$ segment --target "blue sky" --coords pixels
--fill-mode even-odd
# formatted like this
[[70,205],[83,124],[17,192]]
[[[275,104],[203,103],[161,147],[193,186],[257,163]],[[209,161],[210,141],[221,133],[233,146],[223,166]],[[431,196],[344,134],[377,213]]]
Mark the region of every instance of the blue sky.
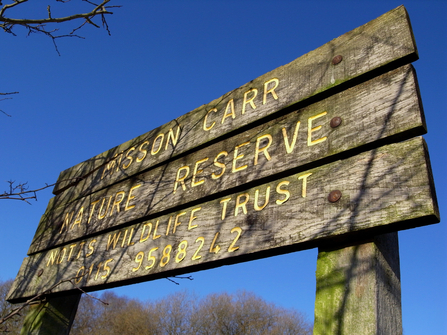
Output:
[[[415,63],[429,132],[425,137],[429,148],[442,219],[445,215],[447,183],[446,173],[445,134],[447,103],[446,85],[447,73],[447,1],[441,1],[231,1],[120,1],[125,5],[108,19],[112,37],[102,30],[88,26],[79,32],[87,39],[68,38],[57,41],[61,56],[56,53],[50,39],[37,35],[26,36],[26,32],[17,28],[17,37],[1,33],[1,92],[20,91],[12,100],[0,101],[0,108],[13,117],[0,114],[0,124],[3,141],[1,149],[0,190],[7,189],[7,180],[27,181],[32,189],[55,182],[61,171],[150,130],[194,109],[263,74],[282,65],[379,16],[403,3],[409,12],[420,57]],[[177,286],[164,279],[116,289],[116,293],[144,299],[155,299],[180,290],[191,290],[201,295],[221,291],[252,290],[269,301],[302,311],[313,321],[317,249],[194,273],[194,281],[183,281]],[[404,333],[407,334],[447,334],[447,313],[446,228],[442,220],[440,224],[399,232]],[[0,250],[0,280],[14,278],[28,249],[38,223],[52,195],[50,190],[44,190],[31,205],[13,200],[0,202],[1,219]],[[31,7],[25,15],[36,13],[37,7]]]

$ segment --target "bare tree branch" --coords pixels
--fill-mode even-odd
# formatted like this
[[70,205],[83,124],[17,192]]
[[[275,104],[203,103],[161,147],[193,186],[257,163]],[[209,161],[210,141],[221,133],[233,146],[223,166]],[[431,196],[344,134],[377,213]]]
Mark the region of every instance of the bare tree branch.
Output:
[[[1,93],[0,91],[0,96],[10,95],[14,94],[18,94],[20,92],[13,92]],[[0,109],[0,112],[4,114],[9,117],[11,117],[11,115],[7,113]],[[1,99],[0,100],[1,101],[11,99],[13,98],[3,98]],[[0,3],[1,5],[1,0]]]
[[[192,281],[193,279],[193,277],[191,276],[175,276],[173,277],[166,277],[166,279],[173,283],[177,285],[181,285],[179,283],[174,280],[172,280],[174,279],[187,279]],[[174,278],[172,279],[171,278],[172,278]]]
[[23,201],[29,204],[32,204],[28,201],[33,199],[37,201],[37,192],[46,189],[55,185],[56,184],[46,184],[46,186],[37,189],[29,190],[28,185],[27,187],[28,182],[18,184],[14,181],[8,181],[9,185],[9,190],[4,192],[0,194],[0,200],[6,199],[11,200],[18,200]]
[[1,93],[0,91],[0,95],[8,95],[17,94],[20,92],[13,92]]
[[0,325],[4,323],[9,319],[17,315],[19,315],[22,310],[28,306],[45,302],[46,300],[46,295],[52,292],[53,289],[62,284],[66,282],[70,282],[74,287],[76,289],[77,289],[88,296],[99,301],[105,305],[108,305],[108,303],[100,299],[89,294],[80,288],[76,286],[72,281],[78,278],[77,276],[68,279],[61,280],[53,285],[48,289],[36,295],[22,304],[18,307],[13,309],[6,315],[0,319]]
[[4,5],[0,11],[0,21],[5,23],[1,25],[2,29],[5,24],[16,25],[16,24],[21,25],[27,27],[30,25],[44,25],[50,23],[60,23],[74,20],[83,18],[84,19],[90,19],[98,15],[113,14],[113,13],[108,11],[107,8],[114,8],[120,6],[104,6],[111,0],[103,0],[102,4],[96,5],[89,1],[84,1],[96,6],[91,12],[85,13],[74,14],[69,16],[53,18],[51,15],[50,6],[47,6],[47,10],[49,14],[49,18],[35,19],[19,19],[9,18],[4,16],[5,11],[16,6],[26,2],[29,0],[15,0],[14,3],[8,5]]
[[[105,15],[114,14],[109,9],[122,7],[118,5],[108,5],[111,0],[103,0],[98,4],[88,0],[81,0],[94,8],[90,12],[82,13],[76,13],[71,15],[65,16],[54,17],[49,4],[46,9],[48,16],[37,19],[25,18],[18,19],[7,15],[11,9],[24,4],[29,0],[9,0],[13,2],[4,5],[2,0],[0,0],[0,27],[5,32],[16,36],[12,29],[16,26],[21,26],[28,30],[27,34],[38,33],[43,34],[51,38],[52,42],[57,53],[60,55],[60,53],[55,39],[66,37],[75,37],[85,39],[81,35],[74,34],[88,23],[100,29],[100,25],[92,21],[96,16],[101,17],[101,24],[110,36],[111,34]],[[70,21],[82,21],[68,33],[58,34],[60,28],[48,29],[47,25],[52,26],[59,23],[69,22]],[[72,0],[54,0],[57,2],[65,4]],[[19,92],[12,92],[8,93],[0,93],[0,96],[3,95],[17,94]],[[0,112],[11,118],[11,115],[0,109]],[[9,98],[0,99],[1,101]]]
[[[81,0],[84,2],[95,7],[90,12],[82,13],[78,13],[67,16],[54,17],[49,4],[47,7],[47,12],[48,16],[37,19],[19,19],[10,17],[6,15],[10,9],[28,2],[28,0],[13,0],[13,2],[9,4],[3,5],[1,0],[0,1],[0,27],[6,32],[16,36],[12,29],[16,26],[22,26],[28,30],[28,36],[32,33],[41,33],[51,38],[58,54],[60,55],[56,42],[56,38],[67,37],[73,37],[84,38],[74,33],[88,23],[98,28],[101,26],[93,22],[94,17],[101,17],[102,26],[105,28],[109,35],[111,34],[107,23],[105,15],[109,15],[114,14],[109,9],[122,7],[107,5],[111,0],[102,0],[100,5],[88,0]],[[60,29],[48,29],[47,26],[56,23],[62,23],[77,20],[83,21],[68,34],[56,34]],[[66,3],[71,0],[56,0],[57,2]]]

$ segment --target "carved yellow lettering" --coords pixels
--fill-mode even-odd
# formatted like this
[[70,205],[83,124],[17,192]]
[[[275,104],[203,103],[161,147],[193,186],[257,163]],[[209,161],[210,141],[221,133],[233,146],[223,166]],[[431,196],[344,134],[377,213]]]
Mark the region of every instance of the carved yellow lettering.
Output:
[[111,209],[109,216],[112,216],[113,214],[114,209],[115,207],[118,214],[120,211],[120,209],[119,204],[121,203],[125,196],[125,192],[124,191],[120,191],[116,193],[114,202]]
[[92,215],[93,215],[96,204],[101,200],[97,200],[95,201],[90,204],[91,208],[90,214],[88,219],[87,223],[90,223]]
[[289,142],[287,133],[286,128],[282,128],[282,132],[286,149],[286,152],[289,154],[293,152],[296,142],[300,125],[300,121],[299,120],[296,124],[295,129],[293,135],[292,143]]
[[122,239],[121,247],[124,247],[126,238],[127,237],[128,229],[126,229],[124,233],[124,235]]
[[317,144],[326,141],[327,137],[326,136],[315,140],[312,140],[312,133],[317,131],[321,129],[323,127],[320,125],[318,126],[313,128],[313,120],[315,120],[324,116],[328,113],[326,111],[308,118],[308,138],[307,142],[308,146],[316,145]]
[[215,235],[209,250],[210,253],[214,253],[217,254],[220,250],[221,249],[219,245],[216,245],[217,239],[219,235],[219,233],[218,231]]
[[247,168],[247,165],[239,166],[241,167],[236,167],[236,162],[244,157],[244,154],[238,154],[238,149],[246,145],[250,144],[249,140],[248,142],[246,142],[236,146],[234,150],[234,155],[232,167],[232,173],[238,172],[243,170]]
[[56,249],[50,252],[50,255],[48,259],[47,266],[47,268],[50,264],[52,265],[54,264],[57,258],[59,251],[60,250]]
[[171,140],[173,149],[175,147],[179,138],[181,128],[180,125],[178,125],[176,133],[176,135],[174,135],[174,132],[172,128],[170,128],[168,133],[165,149],[166,150],[168,149],[170,140]]
[[161,237],[161,235],[157,235],[157,231],[159,223],[159,220],[157,220],[154,230],[153,236],[153,240],[157,239]]
[[210,126],[207,126],[207,119],[210,113],[212,112],[216,113],[217,112],[217,108],[212,108],[214,109],[209,110],[205,116],[204,119],[203,125],[203,129],[204,131],[208,131],[212,129],[216,123],[213,121]]
[[81,208],[78,212],[76,216],[75,220],[72,225],[70,229],[72,230],[76,224],[77,225],[79,226],[82,222],[82,220],[84,209],[84,207],[81,207]]
[[138,151],[144,155],[140,157],[135,158],[138,163],[144,160],[147,155],[147,150],[142,147],[149,145],[149,141],[144,141],[146,142],[143,142],[140,146]]
[[[180,183],[183,190],[186,191],[186,187],[185,180],[186,179],[188,175],[190,170],[189,166],[183,166],[178,169],[176,177],[176,180],[174,184],[174,189],[173,191],[175,194],[178,186],[178,183]],[[185,172],[183,176],[181,177],[180,178],[181,172],[183,169]]]
[[233,234],[234,233],[236,233],[236,236],[230,245],[228,249],[228,252],[233,252],[238,250],[239,248],[239,246],[235,246],[235,245],[240,237],[242,233],[242,229],[239,227],[233,227],[230,232]]
[[[155,155],[159,152],[162,147],[163,142],[164,138],[164,134],[162,133],[158,135],[157,136],[154,141],[152,145],[151,154],[151,155]],[[160,138],[160,142],[157,149],[155,149],[155,147],[159,138]]]
[[188,230],[191,230],[198,227],[198,225],[192,225],[192,222],[198,217],[194,216],[195,213],[201,210],[201,207],[196,208],[192,209],[188,225]]
[[138,184],[134,186],[129,190],[129,192],[126,203],[125,208],[124,210],[126,211],[134,208],[136,206],[134,205],[129,205],[129,202],[135,198],[134,194],[133,196],[132,193],[133,191],[139,188],[142,184]]
[[214,179],[217,179],[221,177],[224,173],[226,169],[226,168],[225,164],[218,161],[219,157],[224,156],[225,158],[228,154],[229,153],[225,151],[221,151],[215,158],[214,161],[214,165],[220,168],[221,170],[222,171],[218,174],[216,174],[213,172],[211,176],[213,180]]
[[307,193],[307,178],[313,173],[308,173],[306,174],[300,175],[298,178],[298,180],[302,180],[302,196],[303,198],[306,197]]
[[198,237],[195,242],[196,243],[200,243],[199,247],[196,250],[194,254],[191,259],[193,260],[197,260],[203,257],[199,254],[199,253],[203,247],[205,241],[204,237]]
[[226,212],[228,203],[231,199],[232,198],[225,198],[220,201],[221,204],[223,204],[222,209],[222,213],[221,217],[223,221],[224,220],[226,216]]
[[92,239],[94,240],[91,240],[88,246],[88,247],[90,251],[87,255],[86,253],[86,257],[88,257],[92,255],[94,251],[94,249],[93,244],[96,243],[96,239]]
[[221,123],[223,124],[226,118],[227,118],[230,116],[231,116],[233,120],[234,118],[235,120],[236,116],[234,108],[234,99],[230,99],[228,102],[225,110],[225,114],[223,115]]
[[107,264],[115,260],[113,259],[109,259],[105,261],[104,266],[104,270],[106,270],[106,274],[101,276],[102,279],[108,278],[107,277],[110,273],[111,269],[110,268]]
[[195,163],[195,165],[191,182],[191,187],[195,187],[200,185],[204,183],[206,181],[203,179],[199,179],[201,180],[196,181],[196,176],[204,171],[201,168],[199,171],[198,167],[200,164],[206,162],[209,158],[207,157],[205,158],[200,160]]
[[266,207],[268,205],[270,196],[270,187],[269,185],[266,189],[264,204],[261,206],[258,205],[259,191],[259,189],[256,189],[255,193],[254,208],[256,211],[260,211]]
[[277,184],[276,191],[278,194],[284,195],[284,197],[285,198],[276,200],[276,204],[280,205],[287,201],[290,197],[290,192],[286,189],[282,189],[283,186],[287,186],[291,183],[288,181],[283,181]]
[[[234,216],[237,216],[239,211],[239,208],[241,208],[244,214],[247,214],[247,210],[246,205],[249,199],[249,195],[248,193],[244,193],[239,195],[238,195],[236,199],[236,204],[235,209]],[[242,202],[241,200],[244,196],[245,198]]]
[[[149,239],[152,229],[152,223],[147,223],[143,225],[143,227],[140,238],[140,243],[144,242]],[[149,227],[147,235],[144,238],[144,235],[146,227]]]
[[108,211],[113,195],[112,194],[109,198],[108,202],[107,207],[105,210],[103,214],[101,214],[102,210],[103,209],[106,198],[103,198],[102,201],[101,206],[98,213],[98,219],[103,220],[106,215]]
[[102,180],[106,174],[107,171],[109,171],[111,175],[113,173],[113,169],[115,164],[115,160],[111,160],[113,161],[108,162],[104,168],[103,171],[101,178]]
[[119,171],[120,169],[121,162],[124,154],[123,153],[122,151],[121,153],[120,153],[116,155],[116,159],[117,163],[115,164],[116,166],[116,171]]
[[134,231],[134,227],[132,227],[130,232],[129,237],[127,244],[129,246],[131,246],[135,244],[132,240]]
[[[253,88],[244,93],[244,96],[242,108],[242,115],[245,114],[246,109],[246,105],[249,104],[253,110],[256,109],[256,106],[254,102],[253,101],[257,95],[258,91],[256,88]],[[253,96],[249,99],[247,99],[247,98],[250,93],[253,93]]]
[[108,238],[108,242],[106,248],[107,252],[109,250],[110,246],[112,246],[112,250],[115,249],[117,243],[121,235],[121,231],[120,231],[117,233],[115,232],[112,237],[112,234],[109,234]]
[[66,254],[66,248],[63,248],[60,254],[59,259],[57,263],[57,264],[61,264]]
[[66,215],[62,225],[59,234],[60,232],[61,234],[64,229],[66,225],[68,230],[69,227],[69,224],[72,219],[74,212],[70,212],[72,213],[66,213]]
[[81,255],[83,248],[83,247],[86,242],[84,241],[80,243],[79,247],[79,251],[77,256],[76,259],[79,259]]
[[[271,160],[271,157],[267,150],[271,145],[272,143],[272,137],[270,134],[266,134],[257,138],[256,145],[254,161],[254,165],[257,165],[258,163],[258,158],[260,153],[262,152],[268,161]],[[264,145],[261,149],[260,147],[261,141],[262,143],[264,139],[267,139],[268,140],[266,145]]]
[[123,163],[122,168],[125,169],[129,168],[133,161],[133,157],[129,155],[131,154],[130,153],[134,151],[135,150],[137,149],[134,147],[131,148],[127,151],[125,160],[126,160],[130,161],[126,164],[124,164]]
[[[275,100],[278,100],[278,97],[275,91],[279,84],[279,79],[275,78],[272,79],[264,83],[264,89],[263,100],[263,104],[266,104],[267,100],[267,95],[270,93]],[[269,89],[268,87],[270,84],[271,83],[275,83],[272,85],[274,86]]]
[[166,232],[166,234],[164,235],[168,236],[170,229],[172,221],[173,216],[170,216],[169,220],[168,221]]
[[[85,268],[83,265],[77,272],[75,279],[75,283],[78,284],[81,282],[82,278],[85,274]],[[82,274],[80,274],[80,272],[82,269]]]
[[[134,228],[131,228],[131,229],[127,243],[127,246],[135,245],[133,244],[135,243],[131,242],[133,236],[134,230]],[[127,234],[128,234],[128,229],[126,229],[122,241],[121,247],[125,247]]]
[[176,231],[176,228],[182,223],[179,221],[179,217],[187,214],[185,213],[187,212],[182,212],[178,214],[177,213],[175,220],[173,230],[173,235]]
[[[102,173],[101,178],[102,180],[108,171],[110,177],[115,171],[119,171],[120,169],[121,162],[124,155],[122,151],[121,153],[117,153],[105,166]],[[116,165],[116,170],[114,169],[115,167]]]
[[116,164],[116,160],[117,156],[116,154],[106,165],[103,170],[102,174],[101,179],[103,179],[107,172],[108,170],[110,176],[111,175],[112,175],[114,171],[114,168]]
[[78,245],[76,244],[72,244],[70,247],[70,251],[68,256],[67,258],[67,262],[70,261],[73,251],[73,249]]

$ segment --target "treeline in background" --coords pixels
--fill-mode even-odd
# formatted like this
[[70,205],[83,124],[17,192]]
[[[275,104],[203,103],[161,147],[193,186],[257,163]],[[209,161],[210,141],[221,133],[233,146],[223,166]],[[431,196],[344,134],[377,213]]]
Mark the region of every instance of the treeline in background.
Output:
[[[111,291],[105,291],[100,294],[86,295],[82,296],[70,334],[75,335],[93,334],[98,335],[124,335],[128,334],[149,335],[175,335],[180,334],[217,335],[245,335],[249,334],[270,335],[310,335],[312,331],[312,326],[301,312],[291,309],[286,309],[265,301],[251,292],[241,291],[234,294],[222,293],[211,294],[201,298],[192,293],[184,292],[172,294],[155,301],[142,301],[117,295]],[[19,334],[26,312],[26,308],[21,314],[0,324],[0,332],[12,334]],[[2,317],[15,307],[4,300],[13,280],[0,282],[0,298],[2,303],[0,312]]]

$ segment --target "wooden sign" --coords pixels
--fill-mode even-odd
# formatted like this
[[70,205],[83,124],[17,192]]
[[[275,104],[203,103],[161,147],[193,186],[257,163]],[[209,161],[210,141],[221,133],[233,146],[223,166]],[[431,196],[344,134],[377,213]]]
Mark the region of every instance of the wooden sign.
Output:
[[298,173],[248,189],[123,228],[73,242],[69,244],[31,256],[24,261],[9,299],[13,301],[32,296],[62,281],[70,279],[55,287],[52,292],[73,290],[77,285],[89,290],[109,287],[177,274],[314,247],[326,239],[363,232],[367,234],[406,229],[437,222],[439,218],[427,154],[422,137],[408,141],[386,146],[345,159]]
[[62,172],[46,211],[42,217],[32,243],[9,295],[9,301],[17,302],[44,291],[59,292],[72,291],[77,287],[94,290],[164,277],[323,245],[329,241],[390,232],[438,222],[439,215],[427,152],[422,138],[403,141],[427,132],[414,70],[409,63],[418,57],[406,10],[401,6],[280,68],[276,69],[169,123]]
[[29,251],[30,254],[50,248],[115,227],[144,219],[195,202],[202,202],[250,185],[317,165],[329,160],[337,159],[353,150],[364,150],[365,146],[377,146],[385,141],[406,139],[414,135],[424,134],[426,130],[422,111],[420,105],[415,75],[411,66],[404,66],[319,102],[258,126],[138,175],[132,177],[107,188],[71,202],[65,203],[57,195],[42,218]]
[[[283,66],[261,76],[213,101],[194,110],[162,126],[62,172],[53,193],[58,194],[71,187],[70,200],[87,195],[183,154],[236,131],[240,131],[252,124],[301,108],[303,104],[308,104],[382,73],[417,59],[417,51],[406,10],[401,6],[364,25],[349,32]],[[150,111],[147,113],[156,113],[160,111]]]

